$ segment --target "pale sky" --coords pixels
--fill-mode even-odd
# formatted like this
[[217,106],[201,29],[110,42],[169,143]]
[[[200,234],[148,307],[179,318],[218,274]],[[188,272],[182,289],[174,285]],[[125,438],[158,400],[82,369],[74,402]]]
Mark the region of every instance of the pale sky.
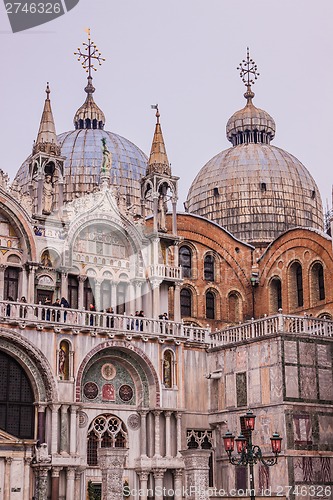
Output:
[[240,61],[245,58],[247,45],[261,75],[253,89],[256,95],[254,104],[270,113],[275,120],[277,129],[273,144],[296,156],[307,168],[317,182],[325,208],[327,199],[331,207],[332,163],[333,72],[332,68],[333,38],[332,32],[333,0],[259,0],[230,2],[225,0],[81,0],[73,10],[56,20],[32,30],[12,35],[3,2],[0,6],[1,80],[1,148],[0,167],[13,177],[23,161],[31,153],[32,143],[36,137],[45,97],[46,81],[50,82],[52,107],[58,134],[73,129],[73,115],[85,98],[86,75],[72,53],[87,39],[83,28],[90,27],[92,38],[107,60],[94,76],[95,100],[106,115],[106,129],[126,137],[149,155],[155,120],[150,104],[159,103],[162,128],[173,175],[180,176],[180,209],[194,177],[209,159],[231,145],[225,137],[225,125],[230,116],[246,104],[243,95],[245,88],[236,69]]

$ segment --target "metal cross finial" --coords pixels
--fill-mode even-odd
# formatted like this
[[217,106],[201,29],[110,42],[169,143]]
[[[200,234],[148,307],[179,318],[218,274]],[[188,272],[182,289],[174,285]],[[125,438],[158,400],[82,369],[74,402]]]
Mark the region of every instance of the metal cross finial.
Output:
[[242,61],[236,69],[240,71],[240,76],[243,82],[246,86],[249,91],[251,87],[255,82],[255,81],[260,74],[257,70],[257,66],[253,59],[251,58],[250,57],[249,53],[249,49],[247,46],[247,56],[246,60],[242,60]]
[[87,73],[89,78],[91,78],[91,70],[97,71],[93,64],[97,61],[100,66],[106,59],[101,57],[101,53],[94,42],[91,40],[90,33],[90,29],[88,28],[84,31],[86,31],[88,38],[88,43],[83,42],[83,49],[77,48],[78,52],[74,52],[74,55],[78,56],[78,61],[82,60],[81,64]]
[[160,115],[159,111],[158,104],[154,105],[151,105],[152,110],[153,109],[156,109],[156,115],[155,115],[157,119],[157,123],[159,123],[159,119]]

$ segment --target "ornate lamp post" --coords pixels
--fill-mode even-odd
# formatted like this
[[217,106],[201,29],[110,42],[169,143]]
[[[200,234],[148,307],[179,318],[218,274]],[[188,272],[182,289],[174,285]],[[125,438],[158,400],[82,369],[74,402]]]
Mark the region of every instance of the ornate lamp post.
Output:
[[[250,409],[244,417],[244,423],[247,437],[241,434],[236,439],[230,431],[227,431],[223,437],[225,449],[228,455],[229,461],[233,466],[245,466],[249,465],[250,471],[250,488],[251,500],[255,500],[254,477],[253,465],[261,462],[267,466],[272,466],[276,464],[278,456],[281,451],[281,443],[282,439],[277,432],[272,434],[271,441],[272,451],[275,457],[265,459],[262,454],[261,447],[252,444],[252,435],[255,425],[255,419],[256,417]],[[235,441],[237,450],[238,456],[231,456],[233,455]]]

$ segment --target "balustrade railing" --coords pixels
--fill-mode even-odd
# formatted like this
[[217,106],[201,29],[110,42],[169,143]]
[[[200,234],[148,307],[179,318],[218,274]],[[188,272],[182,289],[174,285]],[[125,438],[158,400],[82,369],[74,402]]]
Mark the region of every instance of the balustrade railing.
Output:
[[278,314],[273,316],[269,316],[258,320],[254,320],[235,326],[226,328],[221,330],[210,333],[210,341],[213,346],[216,346],[259,338],[270,334],[279,333],[307,334],[316,336],[333,337],[333,321],[325,319],[311,317],[306,315],[302,316]]
[[97,312],[60,307],[22,303],[9,301],[0,301],[0,320],[16,321],[30,323],[35,323],[48,324],[52,323],[83,330],[107,331],[111,336],[113,332],[124,332],[128,336],[136,334],[142,335],[143,340],[148,340],[144,336],[172,337],[180,337],[187,340],[205,343],[209,342],[208,333],[208,329],[190,325],[185,325],[184,323],[129,315],[120,315],[103,311]]
[[181,267],[170,266],[162,264],[157,264],[155,265],[150,265],[148,268],[149,276],[159,277],[160,278],[177,279],[181,279],[182,277],[182,272]]

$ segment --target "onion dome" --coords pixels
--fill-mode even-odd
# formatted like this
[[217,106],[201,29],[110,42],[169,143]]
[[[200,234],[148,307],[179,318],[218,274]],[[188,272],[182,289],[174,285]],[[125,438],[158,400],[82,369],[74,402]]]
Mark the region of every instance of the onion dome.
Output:
[[185,206],[187,211],[204,217],[218,223],[242,241],[258,246],[266,246],[280,234],[290,228],[299,226],[323,230],[323,214],[321,198],[317,185],[309,172],[299,160],[289,153],[270,144],[275,134],[275,124],[273,118],[266,112],[255,107],[252,102],[254,96],[251,87],[258,75],[257,67],[247,52],[247,60],[243,60],[239,68],[240,73],[247,90],[244,95],[247,100],[246,106],[231,117],[227,124],[227,137],[234,146],[216,155],[203,167],[194,180],[189,190]]

